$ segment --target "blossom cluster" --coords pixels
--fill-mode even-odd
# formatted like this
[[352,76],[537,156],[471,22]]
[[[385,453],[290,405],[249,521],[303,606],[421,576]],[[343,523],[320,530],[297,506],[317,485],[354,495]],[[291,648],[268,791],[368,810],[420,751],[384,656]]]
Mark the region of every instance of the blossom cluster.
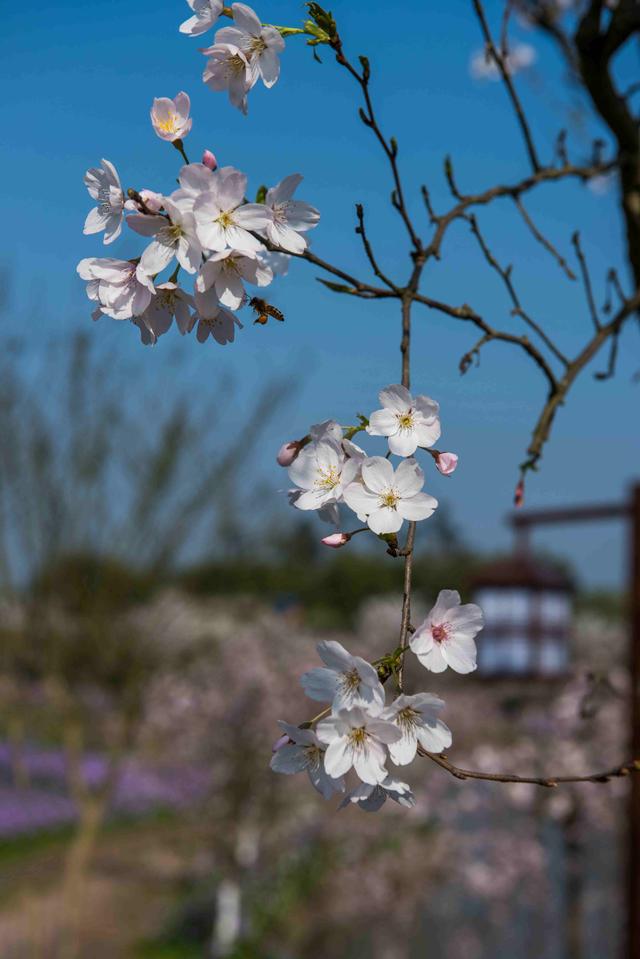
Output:
[[[415,799],[409,786],[386,768],[388,760],[400,768],[410,764],[420,749],[437,754],[452,745],[452,735],[448,726],[438,716],[445,703],[432,693],[400,694],[387,706],[384,680],[388,675],[385,662],[372,663],[350,653],[338,641],[324,640],[316,647],[324,665],[302,674],[301,683],[308,698],[330,705],[314,720],[299,727],[282,721],[283,735],[274,746],[271,767],[276,772],[291,774],[305,771],[314,787],[327,799],[335,793],[346,793],[341,806],[353,803],[367,811],[377,811],[388,797],[403,806],[414,806]],[[422,665],[432,672],[442,672],[448,667],[459,673],[469,673],[476,668],[475,636],[483,627],[483,614],[476,604],[462,604],[457,591],[442,590],[434,607],[412,636],[408,646]],[[347,793],[344,778],[352,769],[358,781]]]
[[[179,173],[177,189],[165,194],[149,189],[124,193],[116,167],[107,159],[85,173],[84,182],[95,204],[85,220],[85,234],[104,233],[104,244],[112,244],[122,233],[123,224],[149,242],[140,256],[132,259],[91,257],[81,260],[76,270],[87,285],[87,296],[95,302],[94,321],[104,314],[118,320],[130,320],[138,327],[143,343],[153,344],[170,329],[174,319],[181,335],[195,330],[199,343],[210,337],[222,345],[234,341],[236,327],[243,327],[235,313],[248,303],[256,310],[256,322],[265,323],[269,315],[282,320],[282,313],[262,299],[248,295],[245,286],[266,287],[277,274],[286,275],[290,254],[301,255],[309,246],[304,234],[318,224],[320,214],[314,207],[293,197],[303,177],[299,174],[288,175],[270,189],[260,188],[256,202],[247,202],[247,176],[232,166],[219,167],[213,152],[205,150],[200,163],[185,162]],[[174,98],[155,98],[151,111],[151,122],[158,137],[174,144],[186,160],[182,139],[191,131],[190,99],[183,91]],[[180,270],[195,277],[193,292],[184,290],[177,281]],[[173,273],[162,280],[161,273],[173,266]]]
[[[253,9],[243,3],[233,3],[230,8],[234,26],[223,27],[216,32],[213,44],[200,51],[208,58],[203,74],[203,81],[213,91],[226,91],[232,105],[247,114],[247,95],[260,79],[266,88],[271,88],[278,80],[280,71],[279,54],[284,50],[285,42],[279,29],[270,25],[263,25]],[[193,12],[192,16],[180,25],[180,32],[192,36],[200,36],[213,27],[226,10],[221,0],[187,0]]]
[[[398,674],[407,646],[373,663],[352,655],[337,641],[322,641],[317,648],[324,666],[304,673],[300,682],[309,698],[330,705],[317,718],[299,727],[282,721],[283,735],[275,745],[271,765],[275,771],[289,774],[306,770],[313,786],[327,799],[335,792],[346,792],[345,776],[352,768],[359,782],[345,797],[342,806],[353,803],[370,812],[379,809],[388,797],[407,807],[416,803],[409,786],[386,769],[388,758],[398,767],[411,764],[419,748],[437,754],[452,744],[451,732],[438,716],[445,703],[432,693],[400,694],[387,706],[383,681]],[[457,455],[432,449],[441,434],[438,402],[423,394],[413,396],[404,385],[390,385],[379,392],[381,408],[360,419],[360,426],[344,428],[333,419],[314,425],[304,438],[283,444],[276,457],[279,464],[287,469],[296,487],[288,492],[291,504],[300,510],[317,510],[322,517],[338,525],[341,506],[351,509],[366,526],[352,532],[339,531],[324,538],[324,544],[334,547],[344,546],[355,533],[369,530],[393,545],[405,519],[413,523],[430,517],[438,504],[432,496],[422,491],[425,476],[415,457],[418,448],[430,452],[440,473],[450,475],[457,466]],[[426,669],[438,673],[448,668],[467,674],[476,668],[475,636],[483,627],[482,611],[474,604],[463,604],[457,591],[443,590],[425,621],[413,632],[408,647]],[[387,439],[387,456],[369,456],[351,440],[360,431]],[[402,458],[396,468],[389,459],[393,454]]]

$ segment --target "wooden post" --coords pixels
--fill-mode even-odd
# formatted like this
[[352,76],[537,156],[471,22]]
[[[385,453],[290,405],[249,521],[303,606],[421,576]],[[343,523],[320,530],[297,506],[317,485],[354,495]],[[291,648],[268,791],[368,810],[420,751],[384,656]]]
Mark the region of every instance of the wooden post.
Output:
[[[629,558],[630,574],[630,648],[629,663],[631,688],[630,713],[630,741],[632,759],[640,759],[640,485],[635,485],[631,491],[630,554]],[[630,779],[628,848],[627,853],[628,885],[626,958],[631,959],[640,959],[640,777],[632,775]]]

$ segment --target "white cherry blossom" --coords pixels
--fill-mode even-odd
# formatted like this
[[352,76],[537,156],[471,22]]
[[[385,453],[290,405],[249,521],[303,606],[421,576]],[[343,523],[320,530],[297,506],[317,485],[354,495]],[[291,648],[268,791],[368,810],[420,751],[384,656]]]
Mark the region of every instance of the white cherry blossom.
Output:
[[385,765],[387,754],[386,746],[400,739],[401,733],[392,723],[370,715],[360,708],[356,708],[342,711],[317,723],[316,732],[319,740],[327,745],[324,761],[325,771],[335,779],[347,773],[353,767],[361,781],[374,785],[383,782],[388,774]]
[[226,170],[211,174],[210,188],[195,200],[193,207],[197,234],[203,247],[213,251],[222,251],[228,247],[241,250],[259,250],[263,245],[249,231],[263,230],[270,216],[264,205],[244,203],[247,181],[246,176],[237,170]]
[[191,311],[194,307],[194,300],[192,296],[184,291],[175,282],[166,282],[156,286],[156,292],[147,308],[139,317],[140,323],[144,325],[151,335],[154,342],[169,330],[174,317],[181,334],[186,334],[191,330],[194,322]]
[[184,21],[179,28],[180,32],[192,36],[198,36],[210,29],[220,17],[223,7],[223,0],[187,0],[189,6],[193,11],[193,16]]
[[365,660],[348,652],[338,641],[326,640],[317,644],[317,651],[325,666],[313,669],[304,673],[301,678],[301,683],[308,697],[317,701],[330,703],[334,712],[359,706],[372,714],[380,714],[384,707],[385,693],[375,668]]
[[171,142],[184,138],[192,128],[192,120],[189,116],[190,106],[190,99],[187,93],[181,92],[173,99],[165,97],[154,99],[150,112],[151,121],[157,136],[164,140]]
[[227,90],[231,104],[240,110],[245,116],[247,112],[247,93],[256,82],[257,74],[253,71],[247,58],[240,48],[230,44],[217,43],[201,52],[209,57],[203,73],[203,80],[208,87],[217,92]]
[[272,770],[279,773],[290,774],[306,771],[312,785],[325,799],[329,799],[334,792],[345,792],[345,783],[341,777],[333,778],[325,771],[324,764],[325,744],[321,743],[314,731],[310,729],[305,729],[280,721],[279,724],[290,741],[279,747],[272,757],[270,764]]
[[264,266],[268,266],[272,271],[275,276],[287,276],[291,258],[288,254],[265,250],[258,251],[258,257]]
[[196,226],[193,214],[182,209],[166,196],[163,200],[163,205],[168,216],[136,214],[130,215],[127,219],[128,225],[138,233],[144,236],[151,236],[155,238],[142,255],[140,262],[140,270],[150,276],[156,275],[169,265],[175,256],[182,267],[189,273],[195,273],[201,264],[202,256],[202,249],[196,233]]
[[370,415],[367,431],[370,435],[387,437],[390,451],[395,454],[404,457],[413,455],[419,446],[427,448],[433,445],[440,437],[439,404],[425,395],[414,396],[402,385],[392,385],[380,391],[379,396],[383,409],[374,412]]
[[202,293],[196,289],[194,293],[197,313],[193,323],[197,320],[196,336],[199,342],[204,343],[210,335],[220,346],[233,342],[235,337],[235,326],[242,328],[242,324],[237,317],[218,302],[213,289]]
[[293,199],[293,195],[303,178],[300,174],[291,174],[266,192],[265,204],[272,215],[263,233],[274,245],[291,253],[301,254],[308,247],[308,242],[300,233],[305,232],[316,226],[320,218],[320,214],[318,210],[306,203]]
[[97,206],[91,209],[86,218],[83,230],[84,234],[92,234],[104,231],[104,244],[111,244],[121,233],[125,200],[118,174],[113,164],[105,159],[101,159],[101,168],[91,168],[85,172],[84,182],[91,197],[97,201]]
[[201,267],[196,282],[196,289],[203,291],[213,287],[220,302],[235,311],[242,306],[246,299],[243,281],[262,287],[267,285],[274,279],[270,269],[261,265],[254,251],[229,249],[224,251],[214,252]]
[[388,798],[407,808],[412,808],[416,803],[415,797],[409,785],[388,774],[383,782],[375,785],[364,783],[359,784],[345,796],[339,807],[341,809],[351,804],[356,804],[362,809],[369,812],[374,812],[379,810]]
[[402,461],[395,471],[391,463],[383,457],[369,457],[359,462],[360,477],[344,487],[342,494],[344,501],[360,518],[366,521],[371,530],[377,534],[396,533],[401,527],[404,520],[419,521],[431,516],[438,504],[436,498],[421,492],[424,482],[424,474],[414,458]]
[[85,258],[77,265],[77,271],[80,277],[87,282],[87,296],[99,304],[99,312],[118,320],[127,319],[142,314],[151,301],[155,289],[152,280],[142,272],[136,262],[107,258]]
[[282,52],[285,46],[285,41],[277,29],[269,25],[263,25],[253,9],[243,3],[233,3],[231,7],[235,26],[224,27],[216,32],[216,44],[227,44],[235,46],[245,54],[254,73],[260,76],[266,88],[272,87],[278,79],[280,70],[278,54]]
[[451,732],[444,722],[437,717],[444,704],[442,700],[430,693],[420,693],[413,695],[401,695],[382,712],[381,717],[395,723],[403,737],[388,747],[392,761],[399,766],[410,764],[415,757],[418,745],[431,752],[438,753],[451,745],[452,739]]
[[434,672],[442,672],[449,666],[456,672],[466,674],[476,669],[476,646],[474,638],[484,625],[482,610],[475,604],[461,604],[460,594],[454,590],[442,590],[439,594],[435,605],[424,621],[418,628],[410,640],[410,646],[424,667]]
[[288,470],[289,477],[299,490],[293,491],[292,502],[300,510],[317,510],[323,507],[341,502],[345,485],[351,483],[357,472],[359,461],[354,458],[347,458],[342,444],[329,437],[313,441],[302,449]]

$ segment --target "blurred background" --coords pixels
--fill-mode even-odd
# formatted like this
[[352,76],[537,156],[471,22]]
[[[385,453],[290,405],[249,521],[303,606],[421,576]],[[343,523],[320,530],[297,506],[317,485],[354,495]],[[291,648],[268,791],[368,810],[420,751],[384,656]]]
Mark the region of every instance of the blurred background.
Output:
[[[126,186],[169,190],[179,168],[178,156],[152,133],[147,111],[154,96],[192,95],[194,126],[187,145],[194,156],[206,147],[249,174],[251,190],[298,170],[306,176],[300,195],[323,212],[312,248],[358,274],[367,269],[353,229],[353,202],[365,203],[371,235],[386,270],[404,275],[406,256],[388,203],[387,171],[357,119],[354,92],[326,54],[318,65],[302,42],[288,41],[278,86],[252,92],[248,119],[201,85],[199,43],[177,34],[187,3],[61,2],[3,10],[0,69],[7,97],[2,152],[4,229],[0,244],[0,952],[5,959],[321,959],[410,959],[444,954],[451,959],[600,959],[618,954],[623,936],[627,782],[552,789],[457,781],[431,764],[410,769],[417,809],[388,808],[375,815],[324,803],[301,779],[273,775],[268,764],[279,718],[298,723],[310,715],[297,676],[315,663],[315,642],[330,636],[370,659],[396,645],[401,589],[401,563],[356,541],[338,554],[321,547],[322,524],[288,508],[274,451],[327,416],[347,423],[377,407],[376,391],[399,378],[399,319],[387,307],[334,296],[299,262],[270,291],[286,323],[245,327],[228,348],[168,334],[153,349],[141,346],[136,327],[104,318],[94,326],[74,265],[83,256],[106,255],[98,239],[81,235],[89,202],[81,176],[103,156],[115,162]],[[538,774],[603,770],[628,759],[628,531],[625,520],[535,527],[526,553],[516,553],[506,516],[532,424],[544,397],[544,381],[515,353],[496,345],[462,378],[457,367],[474,334],[440,317],[416,314],[413,383],[442,403],[443,447],[460,453],[460,467],[451,479],[430,473],[427,487],[441,503],[418,543],[415,618],[426,613],[441,588],[456,588],[488,610],[477,675],[432,677],[431,690],[443,695],[454,738],[451,761],[473,768]],[[469,191],[524,175],[522,149],[501,89],[478,63],[479,32],[468,3],[394,4],[336,0],[332,8],[349,50],[370,55],[381,125],[397,136],[413,209],[420,210],[419,184],[428,182],[436,209],[448,203],[442,160],[450,152],[461,188]],[[527,508],[628,502],[640,472],[637,415],[638,328],[625,330],[616,379],[593,379],[606,360],[597,357],[560,414],[540,471],[527,481]],[[589,322],[582,289],[566,280],[509,208],[482,217],[496,253],[511,261],[524,300],[571,353],[584,338]],[[537,221],[569,257],[571,233],[579,227],[600,304],[611,265],[626,275],[614,186],[606,181],[549,188],[535,202]],[[583,158],[598,132],[544,39],[516,20],[513,37],[525,48],[520,86],[543,152],[550,156],[558,128],[569,128],[569,152]],[[512,323],[503,290],[460,225],[443,260],[426,275],[430,295],[467,300],[500,323]],[[296,25],[305,12],[295,0],[275,0],[262,18]],[[128,235],[108,255],[133,256],[139,246]],[[424,676],[407,671],[408,688],[424,687]],[[498,27],[502,3],[486,4]]]

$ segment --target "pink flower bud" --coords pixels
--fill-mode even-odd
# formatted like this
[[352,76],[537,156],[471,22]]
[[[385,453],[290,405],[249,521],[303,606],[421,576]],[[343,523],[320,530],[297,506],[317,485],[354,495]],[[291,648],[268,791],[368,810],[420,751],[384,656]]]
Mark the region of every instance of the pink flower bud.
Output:
[[287,467],[291,465],[298,455],[300,448],[299,444],[295,441],[289,441],[281,446],[277,454],[276,459],[278,464],[283,467]]
[[215,155],[209,150],[205,150],[202,156],[202,164],[209,168],[212,172],[216,169],[218,165]]
[[441,474],[447,476],[452,474],[456,469],[458,462],[458,455],[450,452],[440,452],[435,460],[436,467]]
[[272,752],[275,753],[284,746],[292,742],[287,734],[284,734],[278,738],[272,747]]
[[336,532],[325,537],[320,541],[325,545],[336,549],[341,547],[347,543],[351,538],[351,534],[344,532]]
[[514,495],[514,504],[516,508],[522,507],[524,500],[524,480],[520,479],[516,487]]
[[159,212],[163,205],[163,197],[159,193],[146,189],[140,190],[140,195],[146,206],[150,210],[155,213]]

